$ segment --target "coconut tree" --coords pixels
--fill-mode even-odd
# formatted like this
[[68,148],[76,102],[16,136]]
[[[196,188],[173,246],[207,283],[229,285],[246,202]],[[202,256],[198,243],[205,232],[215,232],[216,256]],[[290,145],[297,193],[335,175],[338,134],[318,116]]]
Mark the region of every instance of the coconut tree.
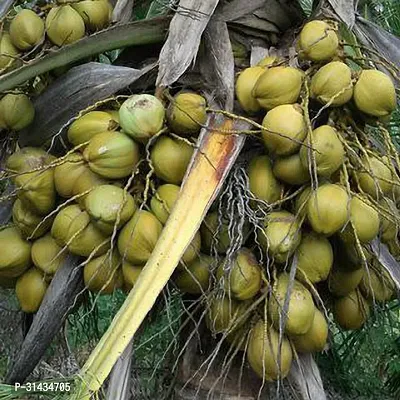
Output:
[[[0,76],[0,92],[7,92],[41,77],[40,83],[48,72],[76,63],[80,64],[59,77],[47,89],[36,88],[40,92],[35,101],[35,118],[29,128],[19,131],[18,142],[20,146],[49,146],[55,154],[63,154],[61,134],[76,119],[109,100],[119,101],[118,93],[129,87],[131,91],[143,91],[155,87],[156,96],[165,102],[171,99],[168,88],[189,87],[202,91],[208,102],[208,119],[202,130],[178,197],[153,251],[133,289],[77,377],[73,377],[74,391],[72,398],[88,398],[99,391],[112,371],[109,398],[124,398],[128,384],[120,379],[130,367],[132,339],[152,310],[218,194],[246,200],[245,208],[233,200],[230,218],[238,220],[230,224],[229,236],[231,244],[228,256],[236,253],[244,241],[240,233],[246,216],[260,221],[251,211],[248,187],[238,157],[245,145],[247,134],[253,134],[254,120],[242,116],[234,102],[235,69],[255,64],[267,55],[289,57],[296,53],[294,39],[307,17],[298,2],[260,0],[244,5],[242,1],[192,0],[152,2],[146,10],[146,19],[130,23],[135,1],[119,0],[115,5],[113,15],[114,25],[54,51],[46,51]],[[241,363],[235,364],[236,349],[221,355],[222,341],[216,342],[199,358],[197,333],[205,327],[195,321],[201,318],[201,309],[186,310],[188,317],[182,322],[181,337],[182,341],[179,381],[182,388],[177,398],[209,398],[213,395],[241,396],[240,386],[246,388],[245,398],[253,399],[262,393],[265,381],[259,382]],[[54,277],[17,357],[6,378],[8,383],[24,381],[42,356],[82,289],[82,268],[75,268],[83,262],[77,257],[69,255]],[[358,2],[363,17],[356,13],[357,2],[327,0],[308,4],[313,18],[329,18],[342,25],[343,35],[351,46],[349,58],[363,66],[371,63],[393,74],[398,83],[399,39],[364,18],[380,11],[374,3]],[[311,355],[296,357],[288,380],[304,398],[321,399],[325,398],[319,371]],[[377,240],[371,245],[396,284],[400,284],[398,264],[385,246]],[[81,62],[100,53],[119,60],[129,66],[122,66]],[[297,265],[293,262],[288,287],[293,284]],[[9,203],[4,209],[3,223],[9,221]],[[5,2],[0,10],[4,15],[13,2]],[[144,194],[145,200],[151,183],[146,179]],[[153,143],[150,139],[145,149],[147,155]],[[282,348],[282,330],[277,341]],[[253,305],[256,309],[265,297]],[[201,388],[208,375],[210,380]],[[211,370],[216,363],[220,369]],[[140,54],[135,54],[135,48],[140,49]],[[229,386],[227,380],[235,383]]]

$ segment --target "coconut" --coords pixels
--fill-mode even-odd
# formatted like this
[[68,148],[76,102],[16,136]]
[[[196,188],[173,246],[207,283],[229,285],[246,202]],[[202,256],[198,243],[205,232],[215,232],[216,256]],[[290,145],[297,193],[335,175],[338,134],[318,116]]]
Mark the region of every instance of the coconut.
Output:
[[8,33],[0,33],[0,69],[5,69],[10,67],[16,63],[16,58],[19,54],[19,50],[12,44],[10,36]]
[[337,34],[326,22],[318,20],[307,22],[301,31],[298,43],[299,51],[301,56],[312,61],[317,61],[315,62],[330,60],[336,55],[338,49],[339,41]]
[[230,246],[231,241],[229,236],[228,227],[228,221],[225,220],[219,221],[218,211],[210,213],[206,215],[200,229],[201,233],[201,237],[202,247],[207,253],[211,253],[212,247],[214,244],[218,253],[224,254]]
[[267,381],[271,381],[285,378],[288,374],[290,370],[293,356],[291,346],[288,340],[285,336],[280,336],[278,332],[267,323],[260,319],[252,329],[250,334],[247,351],[247,359],[251,367],[258,376]]
[[180,262],[177,267],[179,269],[185,269],[185,265],[186,266],[191,263],[197,258],[200,253],[201,247],[201,236],[200,231],[197,231],[192,241],[186,249],[182,257]]
[[54,178],[55,188],[58,194],[64,198],[68,198],[73,196],[73,191],[78,179],[83,172],[88,170],[90,171],[88,166],[85,162],[81,153],[72,153],[67,155],[61,164],[54,168]]
[[16,227],[9,227],[0,230],[0,248],[2,249],[0,253],[0,278],[12,278],[17,277],[23,273],[30,265],[31,261],[31,244],[22,238]]
[[238,252],[228,270],[225,270],[226,266],[224,262],[218,269],[217,278],[222,282],[226,292],[227,292],[237,300],[245,300],[253,298],[260,290],[262,282],[262,271],[254,254],[248,248],[241,248]]
[[309,186],[307,186],[297,195],[296,200],[294,206],[294,210],[297,217],[300,218],[307,214],[307,204],[312,194],[312,188]]
[[152,137],[161,131],[164,123],[165,115],[165,110],[163,104],[154,96],[145,94],[144,94],[130,96],[121,106],[119,110],[120,124],[124,132],[132,137],[136,140],[143,142],[147,142]]
[[264,219],[264,229],[257,232],[258,241],[263,249],[279,263],[285,263],[294,252],[299,244],[301,239],[300,227],[297,218],[292,214],[286,211],[275,211],[277,212],[272,212]]
[[10,170],[18,173],[31,171],[32,169],[36,169],[49,164],[56,159],[47,153],[46,151],[40,148],[30,147],[24,147],[17,151],[12,154],[7,160],[6,167]]
[[65,260],[66,255],[65,248],[64,250],[59,246],[51,235],[48,234],[35,241],[32,246],[31,253],[32,260],[35,266],[45,274],[43,275],[52,277]]
[[361,171],[355,172],[356,181],[358,182],[362,191],[370,195],[376,199],[380,198],[382,195],[388,195],[392,192],[393,184],[389,181],[393,180],[392,172],[388,165],[384,162],[380,156],[376,155],[372,155],[370,156],[363,156],[361,159],[362,164]]
[[342,329],[347,330],[356,330],[362,327],[368,318],[370,311],[368,303],[361,294],[357,291],[352,291],[346,296],[335,300],[333,310],[333,314],[337,323],[339,324]]
[[[312,295],[303,284],[296,280],[294,280],[289,300],[286,316],[285,333],[292,335],[299,335],[304,334],[310,329],[313,322],[315,310]],[[273,291],[268,306],[268,311],[273,323],[276,328],[280,326],[283,316],[283,312],[285,300],[289,288],[290,278],[288,274],[282,273],[277,279],[273,286]]]
[[180,188],[179,186],[171,184],[160,185],[155,194],[152,198],[150,204],[151,210],[161,223],[165,224],[179,194]]
[[198,134],[202,125],[206,124],[207,118],[206,108],[207,104],[205,98],[193,92],[183,92],[176,95],[168,107],[167,114],[168,123],[173,132],[182,136],[192,136]]
[[275,202],[280,199],[283,188],[273,174],[270,160],[268,156],[260,156],[253,158],[249,165],[247,172],[249,180],[249,188],[253,195],[258,199],[266,202],[270,204]]
[[337,268],[334,268],[329,275],[328,284],[329,291],[336,296],[345,296],[349,294],[355,290],[358,286],[363,278],[364,272],[363,268],[352,270],[345,270]]
[[193,147],[186,143],[163,135],[162,137],[158,138],[151,151],[151,160],[155,173],[158,177],[166,182],[178,185],[182,182],[193,153]]
[[34,47],[40,43],[43,38],[44,32],[44,22],[36,13],[31,10],[23,9],[15,16],[11,22],[9,30],[11,40],[14,46],[23,51],[28,50]]
[[193,262],[189,264],[185,270],[179,271],[174,279],[175,284],[182,292],[192,294],[202,294],[207,290],[209,286],[209,282],[211,266],[214,260],[212,257],[202,254],[200,254]]
[[323,351],[325,347],[327,342],[328,334],[328,324],[323,314],[320,310],[316,309],[315,312],[313,322],[309,330],[303,335],[297,335],[291,337],[291,341],[295,348],[297,352],[310,353],[318,352]]
[[91,218],[94,225],[105,234],[112,234],[116,225],[117,230],[124,225],[132,216],[136,209],[136,205],[132,195],[127,192],[123,189],[113,185],[101,185],[94,188],[87,196],[85,200],[85,208]]
[[41,216],[34,213],[27,207],[17,198],[13,206],[12,213],[13,221],[16,226],[19,230],[21,234],[24,238],[28,238],[34,239],[44,235],[51,227],[53,221],[53,217],[49,217],[45,219]]
[[162,225],[152,213],[144,210],[137,210],[121,231],[118,238],[118,249],[123,259],[135,265],[145,264],[149,258],[155,246],[163,228]]
[[298,153],[285,157],[277,158],[274,162],[273,169],[273,173],[279,180],[292,185],[301,185],[309,181],[310,181],[310,174],[308,169],[304,167],[301,161],[299,153]]
[[376,117],[384,117],[390,115],[397,107],[395,86],[389,76],[382,72],[377,70],[363,70],[360,75],[354,89],[354,100],[356,105],[359,110],[369,115]]
[[386,243],[397,240],[399,229],[398,222],[400,219],[400,214],[398,209],[393,201],[387,198],[385,198],[380,201],[380,205],[382,209],[381,216],[382,223],[381,226],[381,240]]
[[129,291],[132,289],[136,282],[141,272],[142,272],[143,266],[139,266],[133,265],[127,261],[123,261],[122,266],[122,273],[125,291]]
[[312,131],[312,136],[307,138],[306,142],[310,147],[303,146],[300,150],[300,158],[303,165],[307,170],[310,168],[309,162],[312,161],[312,156],[311,152],[313,151],[317,174],[322,177],[329,177],[343,164],[345,153],[344,148],[336,130],[330,126],[324,125]]
[[253,90],[257,81],[261,75],[265,72],[265,68],[261,66],[253,66],[255,67],[246,68],[240,73],[236,82],[235,93],[241,107],[246,113],[251,114],[255,114],[261,110],[260,104],[254,96],[253,98]]
[[350,68],[345,63],[338,61],[333,61],[320,68],[311,80],[311,87],[310,85],[311,96],[323,104],[328,104],[331,106],[341,106],[351,100],[353,93],[352,73]]
[[376,261],[372,264],[373,268],[369,268],[363,275],[362,279],[359,286],[362,293],[367,300],[380,302],[384,302],[389,301],[392,297],[395,291],[395,285],[389,273]]
[[310,283],[314,284],[326,280],[333,265],[333,250],[329,241],[324,237],[313,232],[307,234],[303,234],[302,239],[297,250],[297,265],[296,278],[306,283]]
[[77,11],[83,20],[87,29],[92,32],[101,30],[105,28],[109,24],[110,20],[109,9],[110,5],[108,0],[82,0],[76,3],[70,5]]
[[0,128],[4,129],[8,129],[16,131],[22,130],[31,124],[34,118],[35,112],[34,106],[28,96],[24,94],[14,94],[10,93],[2,97],[0,101]]
[[363,245],[361,245],[361,250],[354,240],[345,240],[349,238],[347,238],[343,235],[338,235],[335,241],[335,259],[337,262],[337,266],[342,269],[349,270],[359,269],[364,262],[363,260],[370,261],[372,257],[371,252]]
[[258,79],[253,89],[252,94],[254,98],[256,98],[261,107],[268,110],[283,104],[292,104],[296,102],[300,94],[303,77],[303,72],[295,68],[283,66],[278,66],[276,67],[268,68]]
[[103,132],[93,137],[84,151],[84,157],[92,171],[106,178],[115,179],[123,178],[129,176],[135,169],[135,167],[139,161],[140,157],[139,147],[137,143],[124,134],[116,132]]
[[86,142],[90,141],[95,135],[106,132],[116,130],[118,126],[118,122],[116,121],[114,117],[107,112],[101,111],[92,111],[87,113],[73,122],[70,126],[67,133],[68,139],[73,146],[77,146]]
[[39,308],[45,295],[48,286],[43,276],[39,270],[32,268],[27,271],[22,275],[18,279],[15,288],[16,295],[20,306],[21,310],[26,313],[35,313]]
[[82,38],[85,34],[85,26],[84,21],[77,11],[73,9],[70,5],[59,6],[53,7],[47,15],[45,23],[47,35],[51,42],[58,46],[68,45]]
[[301,143],[306,138],[306,126],[301,107],[298,105],[281,105],[268,112],[263,120],[262,124],[264,128],[262,132],[263,141],[268,150],[273,153],[280,156],[293,154],[299,150]]
[[261,59],[257,64],[257,66],[266,67],[271,67],[283,62],[284,61],[277,56],[275,55],[273,56],[267,56]]
[[[87,164],[85,164],[85,168],[79,175],[76,179],[74,185],[71,185],[72,189],[72,194],[74,198],[76,195],[76,200],[83,210],[85,207],[85,201],[88,194],[91,190],[98,186],[107,184],[106,180],[88,168]],[[68,180],[65,181],[69,184],[73,184]]]
[[338,185],[326,183],[320,186],[312,193],[307,205],[307,215],[309,223],[315,232],[329,236],[340,230],[348,220],[348,209],[349,197],[345,189]]
[[119,110],[109,109],[107,109],[103,111],[107,113],[108,113],[117,124],[119,125],[120,121],[119,114]]
[[90,216],[86,211],[82,211],[78,205],[71,205],[62,209],[57,215],[53,223],[51,234],[59,246],[67,246],[70,252],[82,256],[87,257],[93,254],[99,256],[105,253],[110,246],[110,242],[107,237],[90,222]]

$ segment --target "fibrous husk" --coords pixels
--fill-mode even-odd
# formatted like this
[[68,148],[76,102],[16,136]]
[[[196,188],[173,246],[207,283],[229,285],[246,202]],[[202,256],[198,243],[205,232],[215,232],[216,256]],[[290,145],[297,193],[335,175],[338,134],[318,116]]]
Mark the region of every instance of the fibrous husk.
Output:
[[313,322],[315,310],[313,299],[311,294],[303,284],[294,279],[286,314],[284,314],[284,305],[289,286],[290,280],[289,275],[285,273],[282,273],[274,284],[273,289],[268,306],[268,311],[274,326],[278,329],[283,319],[286,318],[285,333],[292,335],[298,335],[305,334],[310,328]]
[[308,169],[304,167],[301,161],[299,153],[297,153],[292,155],[284,157],[277,158],[274,162],[273,167],[273,174],[280,180],[291,185],[301,185],[310,181],[310,174]]
[[2,97],[0,101],[0,128],[13,130],[18,131],[23,129],[30,125],[34,119],[35,111],[33,104],[27,95],[23,94],[14,94],[10,93]]
[[262,124],[264,128],[262,132],[263,141],[268,150],[273,153],[280,156],[293,154],[299,150],[301,143],[306,138],[306,126],[304,121],[303,112],[299,105],[286,104],[275,107],[266,114]]
[[329,291],[336,296],[346,296],[357,288],[361,281],[364,275],[364,269],[359,264],[359,268],[354,270],[347,269],[339,268],[334,268],[329,275],[328,284]]
[[122,264],[122,273],[124,286],[124,290],[126,291],[130,291],[134,286],[139,276],[142,271],[143,267],[142,265],[140,266],[134,265],[125,260]]
[[106,28],[110,21],[110,3],[106,0],[82,0],[71,5],[79,14],[83,20],[87,29],[92,32],[100,30]]
[[248,68],[244,69],[240,74],[237,79],[235,89],[236,97],[241,107],[246,113],[250,114],[254,114],[260,111],[261,107],[258,101],[253,95],[253,90],[257,81],[262,74],[267,70],[261,66],[255,66]]
[[166,223],[170,213],[179,195],[180,187],[176,185],[170,184],[165,184],[158,187],[156,192],[151,199],[150,204],[151,210],[163,225]]

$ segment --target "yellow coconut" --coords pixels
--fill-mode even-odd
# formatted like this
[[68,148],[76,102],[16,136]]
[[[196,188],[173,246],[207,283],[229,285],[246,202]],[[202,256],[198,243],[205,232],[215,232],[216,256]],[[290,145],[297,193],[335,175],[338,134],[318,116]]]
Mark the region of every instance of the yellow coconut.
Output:
[[23,129],[30,125],[34,119],[35,111],[33,104],[27,95],[23,94],[14,94],[10,93],[2,97],[0,101],[0,128],[13,130],[18,131]]
[[359,286],[362,293],[367,300],[379,302],[384,302],[389,301],[392,297],[395,291],[395,285],[391,277],[387,271],[379,264],[380,263],[376,261],[372,264],[372,268],[368,268],[363,275],[362,279]]
[[9,68],[17,62],[17,58],[19,54],[19,50],[12,44],[10,36],[8,33],[0,33],[0,69],[4,69]]
[[151,159],[155,173],[158,177],[166,182],[178,185],[182,182],[193,153],[193,147],[186,143],[163,135],[162,137],[158,138],[151,151]]
[[293,185],[301,185],[309,181],[310,181],[310,174],[308,169],[304,167],[301,161],[299,153],[298,153],[285,157],[278,158],[274,161],[273,170],[273,174],[281,181]]
[[307,132],[302,110],[299,105],[282,105],[274,108],[266,114],[262,124],[264,128],[262,132],[263,141],[269,151],[279,156],[292,154],[298,151],[302,142],[305,138]]
[[32,268],[27,271],[21,276],[19,278],[16,284],[15,290],[18,301],[21,308],[25,313],[35,313],[39,308],[45,295],[48,286],[42,274],[38,269]]
[[265,72],[265,68],[261,66],[256,66],[247,68],[242,71],[237,78],[235,90],[237,100],[238,100],[241,107],[246,113],[250,114],[254,114],[260,111],[261,107],[259,103],[255,97],[253,97],[253,90],[257,81],[261,75]]
[[334,268],[331,272],[328,281],[328,287],[330,292],[336,296],[346,296],[357,288],[361,281],[363,277],[365,269],[361,268],[353,270],[347,270],[338,268]]
[[197,93],[191,92],[184,92],[176,94],[167,111],[167,118],[169,125],[173,132],[182,136],[190,136],[197,135],[200,131],[201,127],[207,122],[207,115],[206,110],[207,104],[205,98]]
[[328,324],[323,313],[320,310],[316,309],[314,316],[313,322],[309,330],[305,334],[292,336],[291,340],[297,352],[310,353],[319,352],[324,350],[327,342],[328,334]]
[[117,129],[118,123],[115,119],[110,113],[102,111],[91,111],[74,121],[70,126],[67,133],[69,142],[74,146],[77,146],[84,143],[89,141],[96,135],[104,132],[113,131]]
[[[303,284],[296,280],[294,280],[290,294],[288,307],[286,315],[285,333],[292,335],[298,335],[305,334],[310,328],[313,322],[315,310],[312,295]],[[281,319],[284,318],[283,311],[285,300],[288,290],[290,279],[288,274],[282,273],[274,284],[270,300],[268,306],[268,311],[271,319],[275,327],[278,329]]]
[[31,251],[32,260],[35,266],[40,270],[46,275],[52,277],[65,260],[66,254],[65,250],[57,244],[53,237],[49,233],[33,243]]
[[290,370],[293,356],[291,346],[288,340],[285,336],[281,337],[277,331],[266,322],[259,320],[251,331],[247,351],[247,359],[251,367],[260,378],[270,381],[286,378]]
[[347,330],[356,330],[361,328],[364,324],[368,318],[370,311],[369,305],[362,295],[357,291],[353,291],[344,297],[336,299],[334,305],[333,310],[333,314],[337,323],[339,324],[342,329]]
[[266,67],[271,67],[283,62],[284,61],[277,56],[275,55],[273,56],[267,56],[261,59],[257,64],[257,66]]
[[130,263],[125,260],[122,264],[122,274],[124,283],[124,287],[125,291],[130,291],[134,286],[141,272],[142,272],[143,266],[137,266]]
[[283,188],[281,184],[276,179],[272,171],[271,162],[268,156],[259,156],[254,158],[253,158],[249,165],[247,172],[249,180],[249,188],[255,198],[266,202],[270,204],[275,202],[280,199]]
[[85,168],[79,175],[74,182],[67,182],[71,184],[68,189],[72,188],[72,194],[83,210],[85,207],[85,200],[88,194],[97,186],[104,185],[108,183],[104,178],[95,173],[85,164]]
[[300,227],[297,218],[292,214],[286,211],[276,211],[271,213],[264,219],[264,229],[257,232],[257,237],[260,244],[264,251],[274,258],[275,261],[279,263],[285,263],[294,252],[299,244],[301,239]]
[[152,213],[144,210],[137,210],[121,231],[118,238],[118,249],[123,259],[135,265],[141,265],[146,263],[150,256],[162,231],[162,225]]
[[295,68],[283,66],[278,66],[276,67],[268,68],[258,79],[252,92],[253,97],[256,98],[261,107],[268,110],[283,104],[292,104],[296,102],[300,94],[303,79],[303,75],[302,71]]
[[88,163],[91,170],[103,177],[113,179],[117,179],[127,177],[134,171],[136,166],[139,161],[140,157],[139,147],[137,143],[124,134],[116,132],[103,132],[93,137],[84,151],[84,158]]
[[12,43],[19,49],[24,51],[32,48],[39,44],[43,38],[45,26],[43,21],[33,10],[23,9],[14,17],[10,24],[9,32]]
[[247,300],[253,298],[260,290],[262,282],[262,270],[254,254],[248,248],[243,248],[236,254],[235,258],[231,264],[225,262],[219,267],[217,275],[218,280],[222,283],[227,293],[237,300]]
[[153,196],[150,203],[151,210],[161,223],[165,224],[179,194],[180,188],[179,186],[171,184],[164,184],[159,187],[156,192]]
[[201,248],[201,236],[200,231],[197,231],[192,241],[187,248],[182,256],[180,264],[178,264],[177,268],[180,269],[185,269],[185,265],[189,265],[191,263],[199,256]]
[[0,230],[0,248],[2,249],[0,253],[0,278],[12,278],[17,277],[23,273],[30,265],[31,261],[31,244],[22,238],[16,227],[10,227]]
[[338,61],[334,61],[325,65],[319,69],[312,79],[310,88],[312,97],[316,99],[323,104],[328,104],[331,106],[340,106],[351,100],[353,93],[352,73],[350,68],[345,63]]
[[294,206],[295,215],[299,218],[300,218],[307,214],[307,204],[312,194],[312,188],[309,186],[307,186],[297,195]]
[[201,253],[198,258],[188,265],[186,269],[182,271],[179,271],[174,279],[176,285],[182,292],[192,294],[200,294],[205,293],[209,286],[210,282],[209,283],[211,266],[214,261],[213,257],[208,256]]
[[315,232],[329,236],[340,230],[348,220],[349,197],[345,189],[337,184],[328,184],[319,185],[318,189],[313,192],[307,204],[307,215],[309,223]]
[[326,22],[317,20],[306,23],[300,34],[298,45],[301,56],[312,61],[324,61],[332,59],[336,54],[338,49],[339,41],[337,34]]
[[344,148],[336,130],[330,126],[324,125],[312,131],[312,136],[307,138],[305,141],[309,147],[303,146],[300,150],[300,158],[304,168],[309,169],[310,167],[310,162],[313,163],[313,157],[316,165],[317,174],[322,177],[330,177],[343,164],[345,153]]
[[79,14],[82,18],[88,30],[93,32],[101,30],[105,28],[109,24],[110,20],[110,16],[109,9],[110,5],[108,0],[82,0],[71,5]]
[[333,265],[333,250],[329,241],[325,237],[312,232],[307,234],[303,234],[300,244],[297,250],[297,267],[296,278],[306,283],[310,283],[314,284],[326,280]]
[[132,195],[125,191],[125,190],[114,185],[101,185],[94,188],[87,196],[85,200],[85,208],[90,216],[93,223],[97,228],[105,234],[112,234],[115,227],[118,229],[124,225],[132,216],[136,209],[136,204]]
[[43,218],[43,216],[38,215],[34,213],[27,207],[17,198],[13,206],[12,213],[13,221],[23,237],[26,238],[34,239],[44,235],[51,227],[54,218],[52,217]]
[[354,89],[354,100],[356,105],[359,110],[369,115],[376,117],[384,117],[390,115],[396,108],[397,104],[395,87],[389,76],[382,72],[377,70],[363,70],[360,75]]
[[53,7],[47,15],[45,23],[47,35],[51,42],[58,46],[68,45],[82,38],[85,34],[85,26],[84,21],[77,11],[73,9],[70,5],[63,5],[61,6]]

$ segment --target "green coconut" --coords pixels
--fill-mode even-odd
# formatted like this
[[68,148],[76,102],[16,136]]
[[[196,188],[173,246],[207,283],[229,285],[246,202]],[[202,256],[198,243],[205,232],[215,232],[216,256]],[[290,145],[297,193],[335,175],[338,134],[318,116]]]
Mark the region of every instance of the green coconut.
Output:
[[356,105],[359,110],[369,115],[376,117],[385,117],[391,114],[396,108],[397,104],[395,87],[389,76],[382,72],[377,70],[363,70],[360,75],[354,89],[354,100]]
[[251,367],[258,376],[267,381],[271,381],[285,378],[288,374],[290,370],[293,356],[291,346],[289,340],[284,336],[282,336],[266,322],[260,319],[252,329],[250,334],[246,356]]
[[342,269],[338,268],[334,268],[329,275],[328,284],[329,291],[336,296],[345,296],[351,293],[357,288],[361,281],[364,275],[364,269],[362,268],[351,270]]
[[73,182],[66,180],[68,187],[68,192],[72,187],[72,195],[83,210],[85,207],[85,201],[88,194],[97,187],[108,183],[106,179],[95,173],[85,164],[84,169],[81,173],[78,175],[74,181],[73,177],[71,173],[71,177]]
[[[300,150],[300,158],[303,165],[307,170],[310,168],[310,162],[314,156],[317,174],[322,177],[330,177],[343,164],[345,153],[344,148],[336,130],[330,126],[324,125],[312,131],[312,136],[307,138],[305,142],[307,143],[309,147],[303,146]],[[311,154],[312,150],[315,154]]]
[[150,212],[143,210],[137,210],[131,218],[122,229],[118,237],[118,248],[123,260],[126,260],[134,265],[141,265],[146,263],[150,256],[157,242],[163,228],[162,225],[156,217]]
[[352,73],[350,68],[345,63],[338,61],[333,61],[321,67],[313,77],[311,81],[310,92],[311,90],[311,96],[323,104],[328,104],[331,106],[341,106],[351,100],[353,93]]
[[292,155],[284,157],[277,158],[274,162],[273,169],[273,175],[281,181],[288,184],[293,185],[301,185],[310,181],[310,174],[308,169],[304,167],[301,161],[299,153],[297,153]]
[[299,52],[302,57],[312,61],[326,61],[332,59],[337,53],[339,42],[338,36],[337,35],[330,25],[323,21],[315,20],[305,24],[301,31],[298,43]]
[[275,107],[286,104],[291,104],[295,103],[299,97],[302,85],[303,77],[304,75],[302,71],[295,68],[283,66],[278,66],[276,67],[268,68],[258,79],[252,91],[252,96],[257,100],[261,107],[267,110],[271,110]]
[[305,353],[309,353],[320,352],[326,347],[328,335],[328,324],[323,313],[317,309],[315,311],[313,322],[309,330],[303,335],[299,335],[291,336],[291,341],[295,348],[297,352]]
[[379,302],[385,302],[389,301],[392,297],[395,291],[395,285],[392,278],[386,270],[375,260],[372,266],[372,268],[368,268],[363,275],[362,279],[359,286],[361,291],[363,295],[367,300]]
[[350,199],[345,189],[339,185],[327,183],[319,186],[318,189],[313,192],[307,204],[307,217],[311,226],[315,232],[329,236],[340,230],[348,220],[349,215],[348,210]]
[[0,230],[0,248],[2,249],[0,253],[0,278],[14,278],[19,276],[31,265],[31,244],[22,238],[19,231],[16,227],[10,227]]
[[122,264],[122,273],[124,290],[128,292],[133,288],[136,283],[137,279],[138,281],[139,276],[143,269],[143,266],[140,266],[134,265],[130,263],[125,260]]
[[89,141],[96,135],[104,132],[115,131],[118,127],[118,122],[110,113],[103,111],[91,111],[74,121],[70,126],[67,133],[68,139],[73,146],[77,146]]
[[281,184],[278,182],[273,173],[270,158],[266,156],[260,156],[253,158],[248,167],[247,173],[249,180],[249,188],[254,197],[270,204],[274,203],[280,199],[283,188]]
[[241,107],[246,113],[250,114],[254,114],[260,111],[261,107],[259,103],[255,97],[253,97],[253,90],[259,78],[266,70],[261,66],[256,66],[247,68],[242,71],[237,78],[235,90],[237,100],[238,100]]
[[333,312],[334,317],[336,321],[342,329],[347,330],[356,330],[361,328],[369,317],[370,309],[368,303],[362,295],[357,291],[352,291],[347,295],[343,297],[336,299],[334,303]]
[[303,234],[302,239],[297,249],[297,267],[296,278],[306,283],[310,283],[314,284],[327,279],[333,264],[333,250],[329,240],[324,237],[313,232],[309,233]]
[[288,211],[276,211],[271,213],[264,219],[264,229],[257,232],[258,240],[263,250],[273,257],[276,262],[281,263],[285,263],[288,259],[295,251],[301,240],[301,235],[299,223],[296,217]]
[[88,163],[91,170],[103,177],[113,179],[123,178],[131,175],[140,159],[140,153],[138,144],[122,133],[114,132],[103,132],[93,137],[84,151],[84,158]]
[[0,101],[0,128],[12,130],[19,131],[25,128],[31,124],[34,118],[35,114],[35,110],[33,104],[27,95],[23,94],[14,94],[10,93],[2,97]]
[[38,269],[32,268],[25,272],[18,279],[15,288],[16,296],[18,300],[21,310],[27,313],[35,313],[39,308],[45,295],[48,285],[42,274]]
[[262,122],[263,128],[262,134],[263,142],[269,151],[279,156],[288,155],[296,153],[299,149],[303,140],[305,139],[307,130],[302,110],[299,105],[285,104],[274,108],[268,112]]
[[185,270],[178,272],[174,278],[174,281],[176,285],[182,292],[192,294],[201,294],[206,292],[209,287],[210,281],[210,276],[211,266],[215,260],[211,257],[200,253],[199,257],[189,264]]
[[56,272],[65,260],[66,254],[65,249],[58,245],[54,239],[49,233],[41,238],[35,241],[32,246],[31,253],[32,260],[35,266],[46,276],[52,277]]
[[4,69],[9,68],[17,62],[16,58],[17,58],[19,54],[19,50],[13,45],[9,33],[0,32],[0,69]]
[[176,95],[169,105],[167,112],[167,117],[168,123],[173,132],[182,136],[193,136],[199,134],[201,127],[207,122],[207,115],[206,111],[207,103],[205,97],[193,92],[181,92]]
[[166,223],[170,213],[179,195],[180,187],[176,185],[170,184],[164,184],[159,187],[156,192],[151,199],[150,206],[152,211],[162,224]]
[[[289,299],[288,307],[286,315],[285,333],[292,335],[300,335],[304,334],[310,329],[313,322],[315,310],[312,295],[304,285],[298,281],[294,280]],[[277,279],[273,286],[273,290],[271,296],[268,306],[268,312],[273,323],[276,328],[280,326],[283,316],[283,312],[285,300],[287,294],[290,281],[289,275],[283,272]]]
[[101,185],[94,188],[87,196],[85,200],[85,208],[90,216],[93,223],[99,230],[106,234],[112,234],[116,225],[116,229],[118,229],[124,225],[132,216],[136,209],[136,204],[132,195],[125,191],[125,190],[114,185]]
[[108,0],[82,0],[71,5],[79,14],[83,20],[87,29],[92,32],[98,31],[104,29],[109,25],[110,19],[110,5]]
[[307,214],[307,206],[308,202],[310,199],[313,192],[311,187],[310,186],[306,186],[296,197],[295,203],[294,206],[295,215],[299,218],[301,218]]
[[238,300],[247,300],[252,298],[260,291],[262,282],[262,270],[255,256],[252,251],[246,248],[242,248],[237,253],[231,265],[223,263],[218,269],[217,278],[222,282],[226,292],[234,298]]

